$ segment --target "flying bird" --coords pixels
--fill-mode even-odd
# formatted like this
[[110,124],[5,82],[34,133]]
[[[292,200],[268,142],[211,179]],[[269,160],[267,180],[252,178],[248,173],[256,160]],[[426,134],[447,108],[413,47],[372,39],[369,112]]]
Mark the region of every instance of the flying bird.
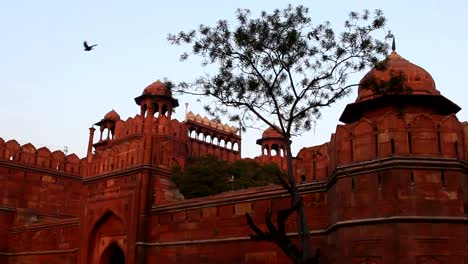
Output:
[[89,51],[93,50],[94,47],[98,45],[97,44],[91,45],[92,46],[88,45],[89,44],[85,41],[83,42],[84,50],[85,51]]

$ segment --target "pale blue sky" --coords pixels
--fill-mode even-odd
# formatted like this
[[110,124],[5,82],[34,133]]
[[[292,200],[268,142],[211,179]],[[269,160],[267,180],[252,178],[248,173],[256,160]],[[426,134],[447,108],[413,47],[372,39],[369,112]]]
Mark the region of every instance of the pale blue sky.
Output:
[[[38,147],[46,145],[54,149],[66,146],[82,158],[86,149],[90,125],[98,121],[113,108],[125,119],[138,113],[139,109],[132,99],[139,95],[145,87],[157,79],[167,77],[174,81],[191,80],[206,70],[192,61],[179,63],[178,56],[183,49],[169,45],[166,39],[167,34],[194,28],[200,24],[214,24],[219,18],[232,20],[236,8],[250,8],[255,15],[260,11],[286,7],[288,3],[309,6],[314,21],[321,22],[327,20],[340,27],[349,11],[381,8],[388,19],[388,27],[396,35],[398,53],[412,62],[426,69],[434,78],[439,91],[464,109],[457,114],[460,120],[468,120],[467,86],[465,81],[468,40],[466,27],[468,23],[466,1],[438,1],[434,0],[418,1],[353,1],[349,0],[309,1],[243,1],[118,1],[114,0],[86,1],[67,1],[57,0],[25,1],[0,1],[0,92],[0,137],[6,140],[15,139],[21,144],[30,142]],[[315,131],[294,139],[293,151],[297,152],[302,147],[320,144],[328,140],[338,123],[338,119],[346,104],[356,100],[354,94],[348,98],[326,110]],[[262,131],[251,130],[243,136],[243,157],[260,155],[260,150],[255,141]],[[174,117],[183,120],[185,102],[190,102],[190,108],[193,112],[203,114],[202,108],[191,98],[179,97],[180,107]],[[88,53],[82,51],[82,40],[100,44],[95,51]],[[355,78],[363,77],[363,72]]]

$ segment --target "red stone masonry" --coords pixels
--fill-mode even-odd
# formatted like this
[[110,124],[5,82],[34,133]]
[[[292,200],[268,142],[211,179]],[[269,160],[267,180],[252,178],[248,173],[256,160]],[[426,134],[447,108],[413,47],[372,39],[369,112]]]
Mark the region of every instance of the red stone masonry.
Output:
[[[25,144],[0,138],[0,263],[57,263],[102,264],[119,259],[128,264],[137,263],[291,263],[275,245],[250,240],[244,213],[251,213],[255,222],[264,227],[266,210],[277,211],[290,205],[290,197],[278,185],[237,191],[201,198],[184,200],[171,182],[172,166],[184,167],[188,158],[210,154],[229,161],[240,160],[241,140],[235,128],[188,112],[185,122],[171,119],[172,110],[179,105],[171,91],[160,81],[147,86],[135,100],[141,112],[125,120],[113,109],[90,129],[87,156],[83,158]],[[388,264],[401,263],[468,263],[468,123],[457,120],[458,106],[440,94],[431,75],[394,52],[386,58],[387,66],[383,72],[373,68],[362,80],[357,100],[345,108],[335,132],[323,145],[302,148],[294,159],[294,172],[303,197],[314,249],[320,247],[323,264],[360,263]],[[282,168],[286,167],[284,141],[274,128],[268,128],[258,141],[262,152],[255,160],[259,162],[275,162]],[[376,93],[365,84],[385,81],[395,74],[403,76],[404,92],[384,91]],[[288,236],[298,238],[294,214],[287,222]]]

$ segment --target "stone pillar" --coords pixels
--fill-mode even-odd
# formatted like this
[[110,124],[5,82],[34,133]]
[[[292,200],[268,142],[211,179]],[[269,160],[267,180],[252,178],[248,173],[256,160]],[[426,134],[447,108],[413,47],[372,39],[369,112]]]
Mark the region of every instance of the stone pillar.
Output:
[[88,144],[87,152],[87,156],[89,159],[92,153],[92,148],[94,136],[95,128],[93,127],[91,127],[89,128],[90,132]]

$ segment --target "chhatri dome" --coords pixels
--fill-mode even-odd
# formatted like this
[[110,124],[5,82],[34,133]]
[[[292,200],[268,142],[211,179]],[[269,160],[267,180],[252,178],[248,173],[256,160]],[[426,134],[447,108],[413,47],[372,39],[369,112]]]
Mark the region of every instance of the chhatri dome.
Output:
[[116,121],[122,120],[121,119],[118,113],[113,109],[104,116],[103,120],[107,120]]
[[458,112],[460,107],[440,94],[431,75],[423,68],[410,62],[398,54],[395,50],[395,45],[393,42],[392,52],[381,62],[364,76],[359,83],[358,90],[358,96],[355,102],[347,105],[340,118],[343,123],[350,123],[359,120],[364,114],[375,110],[381,108],[385,105],[415,105],[432,108],[436,112],[440,114],[446,115]]
[[[381,84],[389,82],[391,78],[401,76],[402,79],[400,84],[403,89],[395,90],[395,93],[399,93],[427,95],[440,95],[440,92],[436,90],[435,82],[430,74],[425,70],[419,66],[412,63],[400,56],[396,51],[392,51],[392,52],[381,64],[385,68],[381,69],[374,68],[367,73],[361,80],[358,90],[358,97],[356,102],[360,102],[366,100],[374,98],[380,95],[375,93],[371,86],[374,84]],[[387,91],[379,91],[384,93]]]
[[143,92],[142,95],[156,95],[163,96],[172,97],[172,93],[170,89],[163,83],[159,80],[156,81],[146,87]]
[[262,135],[262,139],[270,139],[279,138],[283,138],[283,137],[275,128],[271,127],[269,127],[264,131]]
[[[172,97],[172,92],[170,88],[164,83],[158,80],[151,84],[146,87],[141,95],[135,98],[136,104],[141,105],[147,98],[154,103],[158,102],[164,104],[163,100],[169,100],[167,105],[168,109],[170,108],[174,108],[178,106],[178,100]],[[150,102],[145,102],[148,103]]]

